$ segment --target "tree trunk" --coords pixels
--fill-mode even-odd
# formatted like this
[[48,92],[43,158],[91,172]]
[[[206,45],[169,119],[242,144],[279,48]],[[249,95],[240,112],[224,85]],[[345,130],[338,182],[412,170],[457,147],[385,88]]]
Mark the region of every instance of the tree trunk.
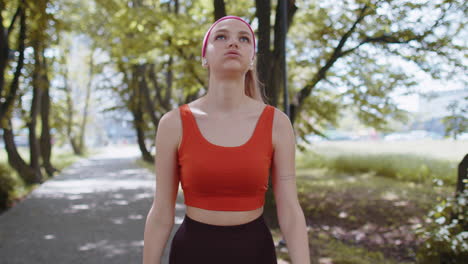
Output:
[[146,109],[147,113],[148,113],[153,124],[156,128],[158,126],[159,120],[155,113],[156,109],[148,87],[147,78],[146,80],[147,65],[141,65],[142,69],[140,69],[140,74],[145,78],[140,78],[139,80],[139,84]]
[[[467,181],[468,175],[468,154],[466,154],[458,166],[458,178],[455,196],[457,202],[459,201],[458,199],[461,194],[465,191],[465,186]],[[468,221],[465,219],[462,224],[463,226],[463,230],[467,230],[468,228]],[[458,212],[453,214],[452,215],[452,219],[459,219],[459,213],[464,213],[462,212]],[[465,208],[461,206],[460,206],[460,208]]]
[[179,9],[179,0],[174,0],[174,3],[175,13],[178,13]]
[[226,13],[224,0],[214,0],[214,17],[215,21],[221,18],[222,17],[226,16]]
[[[18,40],[18,49],[19,55],[14,75],[8,93],[3,94],[5,68],[1,69],[4,72],[1,72],[3,80],[1,80],[0,85],[0,94],[2,97],[0,101],[0,122],[8,116],[16,101],[16,93],[19,87],[19,80],[24,63],[24,55],[26,35],[26,15],[24,9],[24,0],[23,0],[17,11],[14,16],[13,21],[19,14],[20,18],[20,26]],[[0,62],[0,68],[3,67],[1,63],[7,64],[9,53],[8,44],[2,43],[0,46],[4,46],[1,48],[7,49],[0,52],[2,53],[1,57],[6,56],[6,61]],[[4,37],[3,41],[8,42],[8,33],[2,37]],[[0,34],[5,34],[2,31]]]
[[256,16],[258,19],[258,37],[257,66],[258,78],[260,83],[264,85],[265,94],[268,99],[268,104],[274,105],[274,100],[271,100],[274,95],[271,89],[266,89],[269,85],[270,76],[271,70],[271,59],[270,44],[271,40],[270,36],[271,28],[270,24],[271,8],[271,0],[256,0]]
[[[14,29],[16,19],[20,16],[21,17],[20,26],[19,43],[20,58],[22,57],[22,53],[24,50],[24,42],[26,31],[26,26],[25,21],[26,19],[24,9],[24,0],[22,0],[11,20],[9,28],[4,28],[3,12],[5,9],[5,4],[3,0],[0,3],[0,95],[2,95],[4,91],[5,83],[5,72],[8,62],[10,58],[9,39],[9,35]],[[1,120],[2,115],[0,115]],[[21,62],[22,65],[22,59]]]
[[[25,4],[24,0],[22,0],[16,12],[13,17],[10,27],[7,29],[0,25],[1,32],[0,51],[0,74],[2,75],[0,81],[0,92],[2,96],[0,104],[0,124],[3,129],[3,136],[9,164],[13,168],[17,171],[19,175],[27,185],[41,182],[41,178],[36,173],[21,157],[18,152],[14,139],[13,127],[11,123],[11,112],[14,107],[16,100],[16,93],[19,87],[19,81],[24,64],[24,55],[27,27],[26,20],[26,16],[24,8]],[[9,52],[8,38],[9,34],[13,29],[15,21],[18,16],[20,17],[20,25],[18,37],[18,52],[19,54],[12,82],[10,84],[10,88],[6,94],[3,88],[5,87],[4,77],[5,71],[9,58]],[[0,4],[0,11],[4,9],[3,0]],[[3,19],[0,14],[0,22],[3,23]]]
[[30,185],[32,184],[39,183],[34,170],[22,159],[17,150],[16,143],[15,145],[14,138],[13,128],[9,117],[6,121],[8,125],[3,128],[3,135],[5,146],[6,151],[8,156],[8,161],[11,167],[15,169],[23,180],[26,185]]
[[132,69],[132,78],[130,86],[131,96],[130,107],[132,114],[134,118],[134,126],[136,130],[137,134],[137,142],[141,152],[143,160],[149,162],[153,162],[154,158],[148,150],[145,143],[144,123],[143,108],[142,103],[144,102],[143,95],[140,85],[140,80],[145,78],[143,70],[145,66],[139,66],[135,65]]
[[85,104],[83,111],[83,117],[80,129],[79,140],[79,148],[83,153],[85,149],[85,142],[86,127],[87,123],[89,106],[91,94],[92,79],[94,72],[93,74],[94,68],[94,63],[93,59],[94,51],[93,49],[90,56],[89,68],[90,67],[88,76],[89,78],[86,89],[86,93]]
[[165,93],[164,100],[165,101],[161,102],[163,104],[167,111],[172,110],[170,109],[169,109],[171,105],[172,92],[173,80],[173,72],[172,68],[173,62],[173,56],[170,56],[167,64],[166,79],[166,89]]
[[30,115],[28,120],[27,125],[29,132],[29,140],[30,162],[30,166],[34,171],[36,179],[36,182],[42,182],[42,175],[40,167],[40,156],[39,143],[37,139],[36,132],[37,116],[40,108],[41,94],[42,94],[41,87],[41,82],[40,78],[41,74],[40,44],[38,40],[34,40],[33,43],[34,68],[32,78],[32,83],[33,95],[30,110]]
[[[154,162],[154,158],[148,150],[146,146],[144,128],[142,127],[143,117],[143,112],[139,109],[137,109],[134,113],[133,111],[134,119],[134,125],[136,129],[137,135],[137,142],[141,152],[143,160],[151,163]],[[141,108],[139,106],[136,108]]]
[[5,84],[5,72],[6,68],[9,58],[9,50],[8,33],[9,33],[3,24],[3,11],[5,7],[3,1],[1,1],[0,4],[0,95],[3,91],[3,88]]
[[71,96],[72,90],[70,86],[69,87],[68,78],[68,69],[66,69],[65,72],[65,80],[64,89],[66,94],[67,112],[67,128],[66,133],[71,146],[73,151],[75,155],[79,155],[81,156],[83,154],[80,148],[79,149],[79,144],[76,140],[75,135],[73,131],[73,124],[74,120],[73,105],[72,94]]
[[[280,26],[283,21],[280,10],[280,5],[277,3],[275,17],[274,30],[273,51],[270,50],[271,39],[270,34],[272,27],[270,23],[271,9],[271,0],[256,0],[256,15],[259,24],[258,29],[258,40],[257,63],[257,68],[259,80],[264,86],[265,93],[268,100],[268,104],[272,105],[276,107],[279,103],[280,89],[283,83],[280,65],[281,59],[285,52],[282,49],[281,43],[286,37],[282,31]],[[287,31],[290,26],[297,8],[295,5],[294,1],[288,1]]]
[[[279,0],[277,4],[274,28],[274,50],[270,51],[270,35],[271,27],[270,23],[271,9],[271,0],[256,0],[256,15],[259,23],[258,32],[257,68],[260,82],[264,84],[265,93],[268,100],[268,104],[272,105],[276,107],[279,102],[280,89],[283,83],[281,71],[281,59],[285,56],[285,51],[282,47],[282,42],[287,37],[281,30],[281,24],[285,18],[281,15]],[[270,169],[269,177],[270,181],[265,197],[264,215],[266,215],[267,223],[270,228],[279,228],[279,223],[277,217],[277,211],[273,188],[271,181],[272,177]],[[288,1],[288,17],[287,30],[289,29],[293,17],[297,9],[293,1]]]
[[455,197],[457,200],[459,196],[465,191],[465,187],[468,177],[468,154],[466,154],[462,160],[460,162],[458,166],[458,175],[456,188],[455,193]]
[[47,74],[47,63],[46,58],[44,54],[44,50],[42,50],[43,72],[42,77],[44,80],[43,93],[41,97],[41,101],[40,105],[41,111],[40,110],[41,122],[40,150],[43,162],[43,166],[49,176],[53,176],[53,173],[58,170],[52,166],[50,159],[51,159],[52,145],[50,133],[49,119],[50,107],[50,98],[49,91],[50,83]]

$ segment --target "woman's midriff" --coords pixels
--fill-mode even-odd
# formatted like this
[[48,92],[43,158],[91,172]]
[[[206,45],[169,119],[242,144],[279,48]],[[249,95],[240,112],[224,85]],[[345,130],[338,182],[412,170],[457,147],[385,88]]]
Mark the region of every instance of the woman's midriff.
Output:
[[222,226],[239,225],[247,223],[256,219],[262,215],[263,211],[263,206],[254,210],[248,211],[217,211],[207,210],[186,205],[186,214],[192,219],[203,223]]

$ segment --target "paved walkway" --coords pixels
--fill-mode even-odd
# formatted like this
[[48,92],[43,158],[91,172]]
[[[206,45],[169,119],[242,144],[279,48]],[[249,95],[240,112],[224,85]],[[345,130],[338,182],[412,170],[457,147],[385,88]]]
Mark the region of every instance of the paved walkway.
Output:
[[[27,198],[0,216],[0,264],[28,264],[32,263],[61,264],[83,263],[90,264],[130,264],[142,262],[143,237],[146,217],[152,203],[155,181],[153,173],[146,169],[139,167],[134,161],[140,157],[137,147],[106,147],[101,153],[90,158],[80,160],[66,169],[59,175],[43,184],[32,192]],[[179,195],[176,210],[177,214],[169,245],[175,231],[182,221],[185,210],[182,196]],[[168,247],[163,262],[167,263]]]

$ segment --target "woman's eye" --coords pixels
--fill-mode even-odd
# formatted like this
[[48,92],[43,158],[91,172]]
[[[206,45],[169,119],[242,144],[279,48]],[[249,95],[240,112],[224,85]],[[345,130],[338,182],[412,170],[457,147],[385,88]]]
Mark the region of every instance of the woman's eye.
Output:
[[219,35],[215,37],[215,40],[220,39],[225,39],[225,36],[223,35]]
[[241,37],[241,40],[246,42],[250,42],[250,39],[247,37]]

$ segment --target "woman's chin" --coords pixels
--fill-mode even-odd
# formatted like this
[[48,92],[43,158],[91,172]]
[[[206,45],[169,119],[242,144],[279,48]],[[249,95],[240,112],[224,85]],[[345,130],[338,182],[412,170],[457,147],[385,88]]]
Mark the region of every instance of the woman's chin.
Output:
[[210,70],[214,70],[217,72],[221,74],[237,74],[241,75],[241,74],[246,72],[247,68],[244,66],[238,63],[223,63],[225,64],[218,66],[220,67],[214,67]]

